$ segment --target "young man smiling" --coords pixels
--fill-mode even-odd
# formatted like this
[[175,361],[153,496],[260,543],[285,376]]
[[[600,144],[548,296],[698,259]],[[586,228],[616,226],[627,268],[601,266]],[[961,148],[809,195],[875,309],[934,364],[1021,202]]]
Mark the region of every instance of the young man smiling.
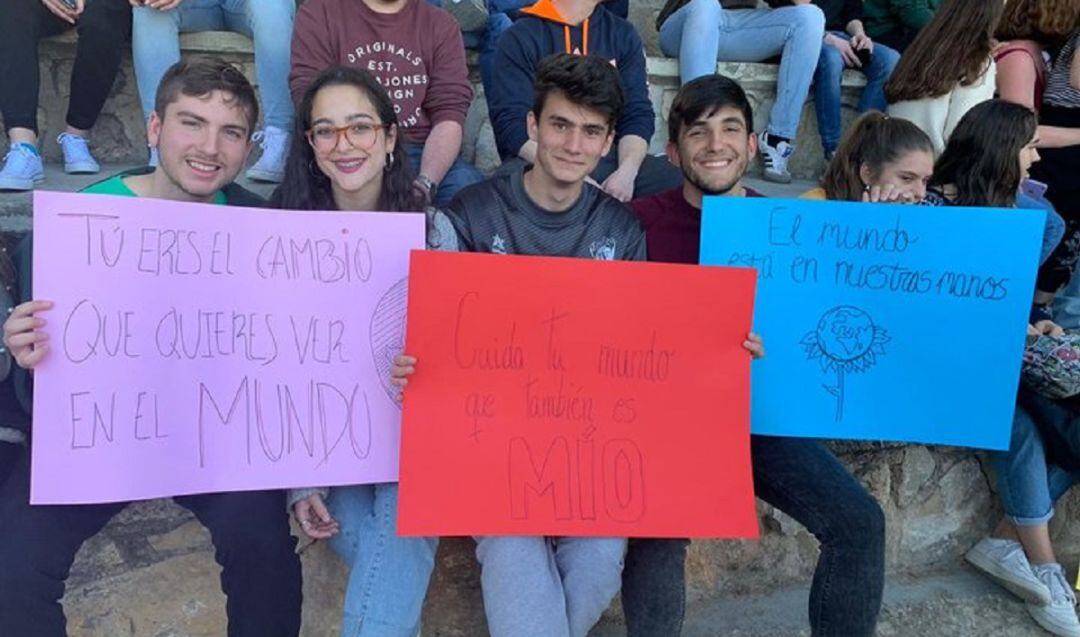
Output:
[[[181,201],[257,206],[262,200],[232,183],[248,155],[258,110],[254,90],[240,72],[223,61],[206,60],[192,63],[179,62],[167,72],[159,85],[155,110],[149,122],[149,143],[158,149],[160,164],[150,172],[120,174],[90,187],[85,192]],[[276,490],[182,496],[173,500],[190,511],[209,529],[222,570],[220,583],[227,596],[228,632],[229,637],[295,637],[300,629],[301,571],[288,523],[284,494]],[[0,485],[0,564],[0,625],[10,637],[62,637],[66,634],[64,613],[59,602],[76,552],[85,541],[98,533],[127,503],[56,506],[29,506],[30,459],[28,449],[18,458],[9,478]],[[4,342],[22,370],[32,370],[51,350],[45,333],[35,331],[45,323],[35,313],[48,311],[53,305],[41,299],[22,303],[12,311],[4,325]],[[19,249],[19,270],[25,282],[19,287],[29,299],[30,244],[27,239]],[[30,382],[24,371],[19,391],[29,392]]]
[[[812,635],[853,637],[868,637],[873,634],[880,606],[884,574],[884,517],[879,505],[824,446],[813,440],[753,435],[750,440],[756,496],[802,523],[820,542],[821,550],[810,593],[809,616]],[[741,183],[748,166],[757,151],[751,107],[740,85],[720,75],[705,75],[683,85],[670,108],[667,156],[684,173],[683,186],[631,203],[645,227],[650,260],[681,263],[698,263],[703,196],[763,196]],[[681,633],[685,601],[684,561],[688,540],[640,540],[631,540],[623,574],[622,599],[630,637],[670,637]]]

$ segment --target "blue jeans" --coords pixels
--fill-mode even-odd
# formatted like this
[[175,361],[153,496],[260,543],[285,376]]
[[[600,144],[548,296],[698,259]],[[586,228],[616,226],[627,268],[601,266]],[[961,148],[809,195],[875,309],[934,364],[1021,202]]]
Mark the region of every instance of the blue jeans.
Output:
[[[873,636],[881,603],[884,580],[885,519],[880,506],[838,460],[816,440],[751,435],[751,453],[756,496],[798,521],[820,541],[821,550],[810,591],[809,618],[811,634],[823,636],[866,637]],[[651,637],[680,634],[685,604],[684,562],[687,540],[630,540],[623,577],[622,596],[629,637]]]
[[[503,33],[512,26],[512,20],[508,15],[495,8],[494,3],[489,3],[489,14],[486,28],[482,31],[462,32],[463,40],[465,48],[477,51],[482,83],[486,95],[490,94],[493,86],[494,68],[494,58],[498,42]],[[442,0],[427,0],[429,4],[442,8]]]
[[491,637],[585,637],[618,592],[627,540],[622,538],[585,537],[492,536],[477,538],[477,557],[481,565],[481,581],[485,612]]
[[715,73],[717,60],[733,62],[762,62],[780,54],[777,94],[769,119],[768,133],[789,139],[795,138],[803,106],[806,101],[817,64],[824,32],[824,15],[818,7],[809,4],[768,9],[723,9],[717,0],[692,0],[667,18],[660,28],[659,43],[663,54],[679,58],[682,84],[701,76]]
[[179,33],[215,30],[235,31],[253,39],[256,74],[265,125],[291,132],[294,108],[288,88],[288,77],[290,66],[290,45],[295,9],[294,0],[185,0],[178,8],[168,11],[160,11],[146,7],[136,7],[133,12],[133,60],[144,117],[148,118],[153,111],[158,84],[169,67],[180,60]]
[[[433,204],[439,208],[445,207],[459,190],[469,185],[483,181],[484,177],[476,168],[458,156],[440,183]],[[405,147],[414,172],[418,174],[424,146],[410,143]]]
[[991,456],[997,477],[997,484],[1006,517],[1017,526],[1030,526],[1047,524],[1054,514],[1053,504],[1077,481],[1078,476],[1054,463],[1047,455],[1047,442],[1041,427],[1068,427],[1074,418],[1072,412],[1060,404],[1021,387],[1019,401],[1014,416],[1010,448],[1004,452],[993,452]]
[[414,637],[419,633],[422,608],[434,563],[439,538],[401,537],[396,534],[398,484],[393,483],[332,488],[327,502],[330,512],[339,523],[341,530],[329,543],[331,547],[350,567],[346,591],[341,636],[346,637]]
[[[823,42],[814,78],[815,107],[820,135],[824,149],[828,153],[835,151],[839,143],[842,132],[841,107],[841,84],[845,62],[838,49]],[[884,86],[899,60],[900,54],[888,47],[875,42],[870,63],[860,70],[865,74],[867,81],[858,105],[858,112],[862,113],[870,110],[885,111],[887,104],[884,93]],[[833,35],[849,42],[851,37],[841,32],[829,32]]]

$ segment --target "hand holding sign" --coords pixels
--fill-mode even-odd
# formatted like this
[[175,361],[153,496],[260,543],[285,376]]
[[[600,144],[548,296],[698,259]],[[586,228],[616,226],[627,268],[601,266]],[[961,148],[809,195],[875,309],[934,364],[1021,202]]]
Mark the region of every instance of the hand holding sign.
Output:
[[753,274],[732,269],[555,258],[414,252],[411,265],[407,352],[394,362],[394,384],[404,390],[399,532],[406,535],[560,535],[670,537],[749,537],[757,534],[750,474],[746,376],[752,356],[763,354],[761,339],[748,333]]
[[49,334],[41,329],[46,326],[46,320],[36,313],[50,311],[53,307],[52,301],[37,300],[25,302],[15,307],[4,323],[4,343],[19,366],[25,369],[33,369],[49,351]]

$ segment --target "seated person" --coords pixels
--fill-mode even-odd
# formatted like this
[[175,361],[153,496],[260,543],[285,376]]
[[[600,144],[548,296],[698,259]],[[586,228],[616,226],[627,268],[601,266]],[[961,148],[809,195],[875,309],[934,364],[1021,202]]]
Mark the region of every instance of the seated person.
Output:
[[298,9],[293,36],[289,84],[295,103],[299,102],[307,88],[323,70],[336,65],[353,66],[373,73],[394,102],[416,180],[415,187],[432,203],[439,207],[445,206],[459,189],[483,179],[479,171],[460,157],[464,122],[473,97],[460,26],[449,13],[426,2],[407,0],[307,0]]
[[768,126],[760,133],[758,142],[766,180],[783,183],[792,181],[787,166],[794,149],[794,140],[821,51],[825,20],[822,11],[807,0],[769,0],[769,4],[778,8],[757,8],[757,0],[667,0],[657,19],[660,47],[664,54],[679,58],[681,82],[685,84],[698,77],[716,73],[716,61],[739,62],[760,62],[780,55],[780,65],[775,101],[769,116]]
[[0,110],[10,146],[0,173],[0,190],[30,190],[45,177],[39,146],[37,119],[40,80],[38,50],[39,40],[75,28],[78,34],[78,43],[70,80],[70,93],[65,128],[57,140],[63,153],[65,173],[97,173],[101,169],[89,150],[87,137],[98,118],[120,67],[124,45],[130,24],[130,8],[128,0],[81,0],[73,7],[51,0],[6,0],[0,3],[0,75],[5,85],[0,92]]
[[[228,205],[258,206],[263,200],[233,183],[251,149],[251,133],[259,114],[254,89],[241,72],[222,60],[208,59],[174,64],[162,78],[148,130],[150,141],[159,151],[159,167],[114,176],[87,188],[84,192],[141,198],[223,204],[221,214],[228,214]],[[177,496],[173,501],[187,509],[209,530],[221,571],[221,589],[226,593],[229,637],[297,637],[301,620],[301,569],[285,508],[285,494],[280,491],[250,491]],[[5,539],[0,548],[0,625],[4,634],[19,637],[65,637],[66,623],[60,600],[72,565],[82,544],[99,533],[112,518],[128,507],[126,502],[54,506],[30,506],[30,453],[24,448],[6,480],[0,483],[0,535]],[[30,371],[45,358],[63,355],[50,349],[38,315],[53,307],[49,300],[35,299],[28,285],[19,290],[25,301],[11,311],[4,325],[4,343],[20,367]],[[212,171],[199,170],[187,159],[213,147],[218,167]],[[31,261],[29,236],[18,251],[18,270],[29,274]],[[58,426],[52,422],[37,422],[38,427]]]
[[645,54],[641,39],[630,23],[601,8],[598,0],[542,0],[522,12],[526,14],[503,35],[497,50],[495,87],[488,99],[491,120],[498,149],[507,170],[513,170],[516,163],[535,163],[536,144],[527,137],[526,116],[532,106],[531,99],[536,70],[543,59],[558,53],[593,55],[608,59],[618,71],[626,94],[626,106],[615,127],[615,148],[601,159],[591,176],[609,194],[622,201],[677,186],[682,181],[679,172],[665,159],[648,155],[648,145],[654,131],[655,116],[648,91]]
[[902,53],[914,40],[919,31],[929,22],[944,0],[863,0],[866,29],[869,36],[891,48]]
[[[255,67],[260,99],[265,113],[263,130],[255,134],[254,140],[261,142],[262,154],[258,162],[245,173],[249,179],[274,183],[282,180],[293,120],[293,107],[286,84],[290,51],[286,34],[292,34],[295,0],[165,0],[153,3],[137,3],[133,13],[133,61],[144,117],[148,119],[154,110],[154,99],[158,84],[166,70],[180,59],[179,33],[214,30],[227,30],[241,33],[253,40]],[[156,165],[156,156],[151,152],[150,165]]]
[[827,160],[835,153],[842,134],[841,91],[843,72],[847,67],[857,69],[865,75],[867,81],[856,110],[861,114],[873,110],[885,112],[887,104],[883,88],[900,58],[896,51],[870,38],[864,30],[862,0],[813,0],[814,4],[822,9],[826,20],[826,30],[814,79],[814,104],[824,152]]

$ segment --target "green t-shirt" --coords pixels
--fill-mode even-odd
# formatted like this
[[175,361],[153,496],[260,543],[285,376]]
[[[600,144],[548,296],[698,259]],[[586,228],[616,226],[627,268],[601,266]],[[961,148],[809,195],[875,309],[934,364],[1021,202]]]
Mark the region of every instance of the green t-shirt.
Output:
[[[82,192],[86,193],[133,197],[139,196],[129,188],[124,182],[125,175],[119,174],[85,188]],[[222,191],[217,191],[214,196],[213,203],[223,205],[227,203],[226,197]]]

